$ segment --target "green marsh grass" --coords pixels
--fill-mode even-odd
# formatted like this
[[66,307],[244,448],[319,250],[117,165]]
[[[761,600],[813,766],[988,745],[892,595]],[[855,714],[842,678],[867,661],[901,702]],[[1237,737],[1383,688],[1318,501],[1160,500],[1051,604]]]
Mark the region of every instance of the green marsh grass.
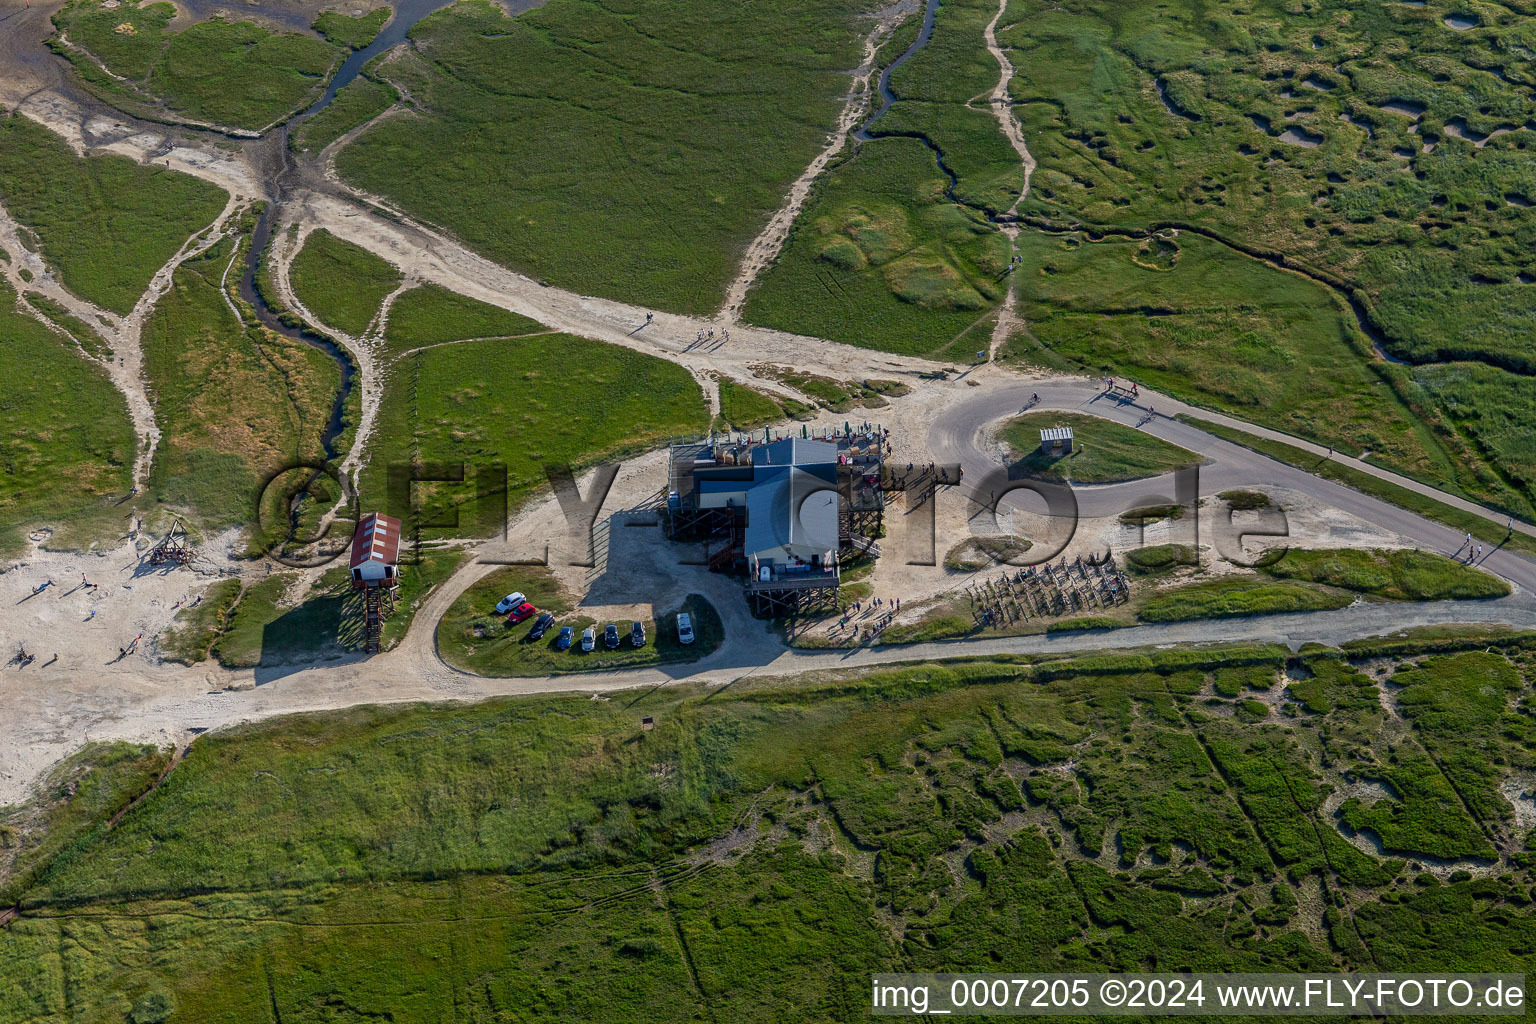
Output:
[[537,333],[547,330],[543,325],[530,318],[462,296],[434,285],[422,285],[404,292],[391,306],[385,333],[386,350],[397,354],[425,346],[460,340],[516,336]]
[[[177,11],[170,2],[111,10],[84,0],[75,0],[54,15],[54,24],[70,46],[56,38],[51,45],[72,63],[84,86],[133,114],[153,117],[167,111],[196,121],[257,132],[295,112],[315,94],[340,63],[346,42],[339,46],[299,33],[275,33],[250,21],[231,21],[220,15],[175,31],[168,28]],[[376,20],[372,17],[351,21],[355,30]],[[105,76],[95,62],[107,68]]]
[[1205,581],[1185,585],[1160,593],[1146,601],[1136,614],[1144,622],[1173,622],[1189,620],[1327,610],[1345,607],[1353,601],[1352,597],[1299,583],[1266,581],[1242,578]]
[[337,11],[323,11],[313,24],[313,28],[333,44],[355,50],[364,49],[372,42],[391,16],[391,8],[387,4],[359,16],[353,16]]
[[1278,578],[1302,580],[1393,599],[1420,601],[1481,599],[1507,596],[1510,592],[1509,585],[1493,575],[1438,554],[1413,550],[1311,550],[1291,549],[1276,561],[1264,563],[1263,571]]
[[298,463],[323,457],[320,438],[327,425],[340,381],[336,363],[315,348],[240,321],[221,297],[220,282],[233,253],[228,239],[177,269],[171,287],[146,321],[141,335],[146,381],[163,435],[150,472],[150,488],[157,500],[190,515],[206,530],[254,522],[256,497],[265,475]]
[[[507,467],[507,504],[511,509],[548,483],[544,467],[567,465],[578,471],[601,460],[633,455],[666,443],[669,438],[708,429],[708,412],[698,383],[679,365],[623,348],[563,334],[540,334],[525,338],[481,340],[427,348],[397,363],[384,392],[375,444],[360,481],[365,501],[384,501],[389,465],[418,459],[424,463],[468,466],[469,485],[417,484],[412,497],[419,502],[424,537],[477,535],[501,526],[479,521],[478,484],[473,474],[499,463]],[[457,516],[457,526],[435,526]]]
[[[1517,644],[1501,652],[1424,657],[1406,647],[1390,694],[1404,717],[1386,714],[1379,682],[1331,650],[1296,658],[1282,647],[1081,656],[1034,664],[967,660],[713,688],[678,687],[611,697],[542,696],[435,706],[395,705],[279,719],[199,737],[180,764],[109,831],[101,824],[155,777],[154,765],[120,773],[121,783],[51,794],[62,836],[33,859],[1,952],[0,1020],[63,1019],[66,983],[71,1017],[111,1020],[154,996],[199,1019],[319,1018],[318,1006],[387,1007],[398,1022],[438,1020],[445,1000],[486,1009],[527,999],[562,1017],[596,1021],[667,1021],[714,1014],[737,1020],[861,1018],[872,972],[953,969],[1010,955],[1047,967],[1106,970],[1195,962],[1219,970],[1432,970],[1448,960],[1513,971],[1528,967],[1531,871],[1500,788],[1507,773],[1531,771],[1531,649]],[[1422,871],[1425,857],[1483,857],[1494,847],[1509,850],[1492,872]],[[1348,900],[1321,933],[1309,924],[1306,896],[1320,885]],[[1330,804],[1344,780],[1379,780],[1376,797]],[[1365,852],[1346,838],[1358,830],[1383,837],[1388,856]],[[1288,688],[1275,707],[1257,699],[1285,669]],[[68,983],[54,965],[61,947],[74,969]]]
[[37,233],[43,255],[70,291],[119,315],[129,314],[156,272],[192,236],[214,221],[227,200],[223,190],[195,178],[109,154],[77,158],[62,138],[20,114],[0,119],[0,201],[14,218]]
[[295,151],[317,155],[338,138],[382,113],[399,99],[397,91],[387,84],[361,75],[339,91],[331,104],[313,116],[304,120],[293,132],[290,144]]
[[290,265],[289,276],[295,296],[327,326],[360,338],[376,318],[384,298],[400,285],[403,276],[395,266],[365,250],[320,229],[310,234]]
[[566,0],[509,18],[492,3],[470,0],[439,11],[412,28],[413,54],[388,63],[378,72],[410,93],[418,108],[410,118],[390,118],[369,129],[338,155],[337,168],[346,180],[387,199],[412,215],[445,227],[473,249],[523,273],[573,290],[681,312],[707,313],[720,307],[741,251],[780,204],[785,191],[825,143],[848,86],[846,70],[858,64],[861,3],[798,0],[770,5],[725,6],[704,2]]
[[87,360],[71,342],[17,309],[15,294],[6,283],[0,281],[0,334],[8,342],[0,347],[0,369],[11,383],[7,399],[8,431],[0,449],[5,457],[0,481],[0,550],[18,554],[25,548],[27,531],[40,528],[53,530],[48,547],[87,547],[93,541],[114,540],[121,532],[122,518],[109,501],[127,494],[136,447],[134,432],[125,401],[101,367]]
[[[1146,478],[1198,463],[1200,458],[1193,453],[1130,427],[1091,415],[1050,412],[1032,412],[1011,419],[1000,429],[999,438],[1020,460],[1022,465],[1038,472],[1082,483],[1105,483]],[[1040,430],[1057,426],[1068,426],[1074,431],[1074,449],[1070,454],[1052,458],[1040,452]]]
[[[1436,395],[1435,382],[1470,375],[1429,365],[1372,368],[1388,388],[1327,369],[1341,357],[1302,352],[1284,383],[1301,394],[1273,388],[1265,422],[1349,451],[1369,448],[1379,459],[1423,480],[1453,480],[1471,496],[1524,513],[1531,507],[1531,479],[1507,439],[1533,426],[1529,401],[1506,401],[1536,367],[1526,338],[1536,305],[1523,239],[1530,233],[1532,119],[1536,109],[1530,84],[1504,55],[1524,30],[1519,16],[1486,17],[1475,31],[1448,31],[1437,8],[1359,0],[1328,0],[1278,16],[1265,5],[1209,17],[1196,8],[1140,0],[1103,10],[1013,0],[998,36],[1018,70],[1009,87],[1038,168],[1023,213],[1032,222],[1136,237],[1152,229],[1178,229],[1175,276],[1203,232],[1257,257],[1279,260],[1333,286],[1336,306],[1348,295],[1358,304],[1392,356],[1417,364],[1473,362],[1486,366],[1475,386],[1458,379]],[[1122,369],[1237,401],[1256,350],[1245,338],[1246,296],[1227,301],[1227,322],[1207,321],[1238,357],[1176,367],[1137,344],[1139,309],[1164,305],[1149,285],[1125,295],[1124,316],[1071,358],[1122,363]],[[1054,351],[1090,324],[1038,339]],[[1314,148],[1286,141],[1288,128],[1322,139]],[[1418,443],[1403,428],[1420,422]]]

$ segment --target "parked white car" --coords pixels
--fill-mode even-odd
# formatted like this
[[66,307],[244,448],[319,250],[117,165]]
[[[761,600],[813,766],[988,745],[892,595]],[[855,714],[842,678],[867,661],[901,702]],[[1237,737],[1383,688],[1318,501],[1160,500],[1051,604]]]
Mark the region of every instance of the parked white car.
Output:
[[677,623],[678,639],[681,644],[691,644],[696,640],[690,614],[681,611],[677,617]]
[[507,595],[496,604],[495,611],[498,614],[506,614],[526,601],[525,595],[521,592],[514,592]]

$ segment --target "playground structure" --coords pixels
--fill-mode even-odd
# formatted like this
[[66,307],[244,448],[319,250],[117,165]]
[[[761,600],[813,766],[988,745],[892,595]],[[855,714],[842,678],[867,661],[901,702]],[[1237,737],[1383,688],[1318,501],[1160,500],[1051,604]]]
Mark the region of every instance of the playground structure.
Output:
[[151,566],[170,565],[186,566],[192,560],[193,554],[185,525],[179,517],[173,518],[170,528],[166,534],[149,553],[148,561]]

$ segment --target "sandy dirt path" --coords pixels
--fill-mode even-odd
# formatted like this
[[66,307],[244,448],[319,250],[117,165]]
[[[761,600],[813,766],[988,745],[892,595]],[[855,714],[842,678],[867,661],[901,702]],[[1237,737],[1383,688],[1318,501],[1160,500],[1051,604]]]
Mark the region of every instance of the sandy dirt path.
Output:
[[[242,204],[232,195],[212,226],[189,237],[175,255],[156,271],[149,285],[127,316],[120,316],[70,293],[40,254],[31,251],[23,244],[16,221],[0,205],[0,246],[15,255],[11,263],[0,266],[0,270],[21,296],[30,291],[39,293],[60,305],[92,330],[98,340],[110,349],[110,356],[91,346],[92,339],[74,339],[85,357],[103,367],[116,389],[124,396],[137,441],[132,481],[136,489],[145,487],[161,434],[143,371],[143,354],[140,342],[143,325],[156,304],[169,288],[175,271],[181,264],[221,241]],[[59,332],[68,333],[31,307],[27,307],[42,323]],[[20,277],[22,268],[34,277],[30,283]]]
[[941,365],[930,360],[898,356],[750,325],[731,325],[729,341],[698,342],[699,332],[717,328],[713,320],[658,311],[613,300],[581,295],[546,285],[487,260],[432,229],[405,219],[400,223],[377,216],[353,200],[308,190],[294,198],[294,217],[311,230],[318,226],[391,262],[420,281],[436,284],[467,296],[532,318],[557,330],[616,344],[676,362],[694,373],[716,371],[744,381],[754,379],[753,365],[769,359],[845,379],[857,379],[935,369]]
[[738,323],[749,289],[763,270],[776,259],[815,182],[832,158],[842,151],[868,104],[877,51],[884,40],[900,23],[917,10],[916,4],[899,3],[876,15],[877,23],[865,40],[862,63],[852,72],[852,81],[836,126],[825,147],[792,185],[782,206],[776,211],[762,231],[747,247],[738,272],[728,288],[725,303],[720,313],[721,319],[734,325]]
[[46,89],[21,96],[14,104],[14,109],[62,136],[78,155],[94,152],[114,153],[142,163],[153,163],[208,181],[234,196],[247,199],[268,197],[269,188],[241,150],[220,148],[204,138],[176,135],[164,126],[142,124],[121,116],[93,113],[52,90]]
[[1019,195],[999,225],[1002,232],[1008,238],[1011,260],[1006,292],[990,341],[989,355],[993,358],[1014,328],[1016,295],[1012,279],[1013,258],[1020,229],[1015,217],[1019,206],[1028,195],[1031,180],[1036,164],[1027,147],[1021,123],[1013,111],[1009,93],[1009,85],[1016,70],[997,40],[995,30],[1006,9],[1008,0],[999,0],[998,10],[986,27],[984,34],[987,49],[999,64],[1000,78],[990,95],[990,105],[1006,138],[1019,156],[1024,172],[1024,181]]

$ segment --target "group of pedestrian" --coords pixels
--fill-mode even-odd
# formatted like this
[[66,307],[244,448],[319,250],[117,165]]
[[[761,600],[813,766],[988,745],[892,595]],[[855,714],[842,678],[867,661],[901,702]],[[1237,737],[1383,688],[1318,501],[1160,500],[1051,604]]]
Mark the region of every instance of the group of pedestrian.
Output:
[[856,642],[861,636],[874,637],[893,621],[900,609],[901,603],[900,599],[895,599],[894,603],[883,598],[872,598],[867,602],[855,600],[832,628],[832,632],[836,633],[847,627],[856,614],[862,611],[864,619],[874,614],[874,620],[870,622],[853,624],[853,638]]
[[925,469],[912,462],[908,462],[905,472],[898,473],[894,468],[891,472],[892,485],[890,489],[905,489],[909,487],[914,478],[913,473],[917,474],[916,479],[918,483],[926,487],[927,483],[922,475],[926,474],[927,478],[934,486],[941,482],[936,475],[936,466],[932,463]]
[[1139,384],[1134,381],[1128,381],[1124,384],[1118,384],[1116,378],[1106,376],[1100,379],[1106,393],[1112,393],[1118,390],[1129,394],[1133,400],[1139,399]]
[[[12,659],[12,663],[22,667],[32,664],[36,659],[36,655],[30,652],[25,649],[24,643],[19,643],[16,656]],[[59,656],[57,652],[54,652],[50,660],[45,663],[45,667],[58,661]]]

